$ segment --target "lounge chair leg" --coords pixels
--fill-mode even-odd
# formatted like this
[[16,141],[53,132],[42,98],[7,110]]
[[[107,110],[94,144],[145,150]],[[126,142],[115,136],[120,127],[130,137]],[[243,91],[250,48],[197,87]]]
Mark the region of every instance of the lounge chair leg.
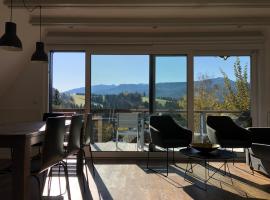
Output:
[[248,158],[249,162],[249,166],[252,172],[252,175],[254,175],[254,169],[253,164],[251,158],[250,151],[249,153],[249,148],[247,148]]
[[[233,167],[235,164],[235,159],[233,157]],[[232,148],[232,153],[234,150],[234,148]]]
[[224,175],[228,174],[227,173],[227,169],[226,168],[227,162],[225,160],[224,165]]
[[168,147],[167,149],[167,177],[168,175]]
[[175,163],[175,158],[174,151],[174,147],[173,149],[173,163]]
[[[149,160],[150,154],[150,150],[148,148],[147,159],[147,169],[149,169]],[[150,145],[150,144],[149,143],[149,145]]]

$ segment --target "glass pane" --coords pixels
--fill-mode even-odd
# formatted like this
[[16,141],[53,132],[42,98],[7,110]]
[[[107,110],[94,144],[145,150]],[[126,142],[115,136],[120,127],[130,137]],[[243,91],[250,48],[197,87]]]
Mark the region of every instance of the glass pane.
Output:
[[52,73],[53,71],[52,78],[52,108],[54,112],[83,112],[85,105],[85,52],[52,52]]
[[231,56],[227,57],[217,56],[196,56],[194,59],[194,113],[195,116],[194,121],[195,132],[198,135],[202,135],[206,134],[206,120],[208,115],[226,115],[231,117],[235,122],[244,127],[251,126],[250,105],[250,80],[251,56]]
[[148,99],[149,89],[149,55],[91,55],[91,110],[94,114],[94,128],[95,134],[93,149],[99,151],[132,151],[143,150],[144,146],[144,117],[148,111],[149,97]]
[[156,112],[164,114],[169,114],[173,116],[175,120],[176,120],[183,126],[187,126],[187,56],[155,56],[156,74],[155,109]]

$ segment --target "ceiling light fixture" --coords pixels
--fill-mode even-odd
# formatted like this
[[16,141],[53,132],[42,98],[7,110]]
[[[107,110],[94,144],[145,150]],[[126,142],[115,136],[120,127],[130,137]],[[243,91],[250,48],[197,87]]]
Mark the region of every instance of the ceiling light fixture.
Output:
[[221,58],[225,61],[231,56],[218,56]]
[[39,18],[40,34],[40,41],[38,42],[36,42],[36,49],[31,58],[31,61],[36,62],[48,62],[48,56],[44,49],[44,44],[41,40],[41,6],[39,6],[40,13]]
[[12,0],[11,1],[11,6],[10,21],[5,23],[5,31],[4,35],[0,38],[0,48],[10,51],[21,51],[22,49],[22,44],[16,33],[16,25],[13,21],[12,23],[13,11],[12,13],[13,9]]

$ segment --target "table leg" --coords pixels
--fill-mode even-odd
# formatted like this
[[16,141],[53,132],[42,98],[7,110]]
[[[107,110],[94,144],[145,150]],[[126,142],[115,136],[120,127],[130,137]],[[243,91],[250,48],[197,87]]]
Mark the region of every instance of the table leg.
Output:
[[14,151],[13,158],[12,182],[12,192],[13,200],[29,200],[30,196],[29,192],[30,176],[30,161],[31,149],[30,140],[29,138],[25,138],[21,140],[18,140],[18,143],[13,147]]
[[207,177],[208,173],[207,175],[208,165],[207,160],[204,161],[205,174],[204,185],[204,189],[207,190],[207,189],[208,175]]
[[83,173],[83,150],[79,150],[79,152],[77,154],[77,166],[76,164],[77,170],[76,168],[77,172],[77,175],[82,175]]

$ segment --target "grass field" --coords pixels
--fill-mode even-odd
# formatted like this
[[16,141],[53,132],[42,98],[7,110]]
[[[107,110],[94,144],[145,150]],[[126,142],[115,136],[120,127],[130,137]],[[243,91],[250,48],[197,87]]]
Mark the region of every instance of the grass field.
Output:
[[[163,106],[166,104],[167,100],[161,99],[157,99],[155,100]],[[142,97],[142,101],[145,102],[149,102],[149,98],[147,97]]]
[[[84,105],[85,103],[85,95],[81,95],[75,94],[71,96],[75,99],[74,100],[76,105]],[[160,99],[156,99],[156,101],[157,101],[163,106],[166,104],[167,100]],[[142,97],[142,102],[149,102],[149,98],[147,97]]]
[[81,106],[79,105],[84,105],[85,103],[85,95],[79,95],[76,94],[72,95],[72,96],[75,102],[75,104]]

